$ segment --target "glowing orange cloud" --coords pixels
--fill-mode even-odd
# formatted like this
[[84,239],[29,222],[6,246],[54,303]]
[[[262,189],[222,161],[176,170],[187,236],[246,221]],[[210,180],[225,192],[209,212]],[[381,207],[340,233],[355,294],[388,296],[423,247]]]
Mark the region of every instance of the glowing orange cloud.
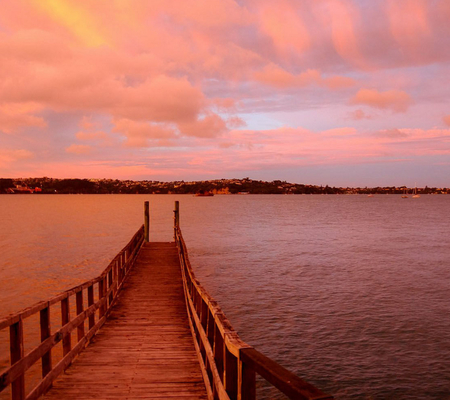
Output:
[[310,69],[306,71],[296,75],[290,73],[273,63],[266,66],[263,70],[255,72],[254,76],[257,81],[272,86],[280,88],[291,88],[302,87],[313,84],[327,87],[330,89],[339,89],[354,86],[355,82],[352,78],[337,76],[327,77],[323,78],[319,71]]
[[389,90],[384,92],[380,92],[375,89],[360,89],[357,93],[351,100],[351,104],[362,104],[382,109],[389,109],[395,112],[406,112],[409,106],[412,102],[412,99],[406,92],[398,90]]
[[81,7],[78,2],[67,0],[33,0],[36,6],[43,10],[52,18],[57,22],[64,26],[78,38],[87,46],[92,47],[96,47],[107,43],[106,42],[96,25],[95,17],[87,10]]

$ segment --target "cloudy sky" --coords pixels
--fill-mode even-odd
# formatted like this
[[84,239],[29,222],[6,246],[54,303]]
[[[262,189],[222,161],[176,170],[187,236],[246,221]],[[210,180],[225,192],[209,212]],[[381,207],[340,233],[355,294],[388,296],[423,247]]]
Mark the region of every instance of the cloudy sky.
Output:
[[0,19],[0,177],[25,177],[32,176],[166,180],[191,180],[239,177],[342,186],[412,185],[450,186],[450,1],[444,0],[1,0]]

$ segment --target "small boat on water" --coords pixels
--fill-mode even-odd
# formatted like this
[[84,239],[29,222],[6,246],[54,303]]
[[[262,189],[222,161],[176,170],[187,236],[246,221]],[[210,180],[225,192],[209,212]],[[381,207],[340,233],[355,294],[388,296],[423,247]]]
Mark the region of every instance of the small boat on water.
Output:
[[417,187],[415,187],[413,196],[411,197],[414,198],[420,198],[420,196],[417,192]]

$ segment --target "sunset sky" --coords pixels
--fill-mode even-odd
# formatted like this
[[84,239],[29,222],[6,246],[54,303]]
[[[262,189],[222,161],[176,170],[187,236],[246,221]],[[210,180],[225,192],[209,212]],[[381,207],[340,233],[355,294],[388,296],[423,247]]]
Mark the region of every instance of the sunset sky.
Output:
[[450,0],[2,0],[0,11],[0,177],[109,178],[164,181],[227,178],[278,179],[298,183],[348,186],[450,186]]

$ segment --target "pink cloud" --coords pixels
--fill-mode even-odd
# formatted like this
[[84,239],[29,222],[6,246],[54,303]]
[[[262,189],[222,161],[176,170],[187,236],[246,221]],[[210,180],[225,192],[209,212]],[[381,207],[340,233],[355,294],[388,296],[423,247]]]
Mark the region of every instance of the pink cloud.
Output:
[[133,87],[121,87],[120,93],[121,97],[119,107],[113,107],[113,111],[115,115],[131,118],[151,120],[161,122],[182,122],[195,120],[198,114],[204,105],[204,96],[201,91],[190,84],[187,79],[183,78],[179,79],[161,75],[144,83]]
[[85,155],[90,154],[92,150],[92,146],[88,145],[77,144],[73,144],[68,147],[64,150],[68,153],[79,155]]
[[408,137],[408,134],[396,128],[392,128],[394,129],[387,129],[377,132],[377,135],[388,138],[404,138]]
[[226,123],[221,117],[216,114],[210,114],[201,119],[195,121],[183,122],[178,125],[181,133],[188,136],[193,136],[203,138],[210,138],[215,137],[220,135],[228,130]]
[[353,6],[351,2],[340,0],[330,0],[328,3],[328,10],[331,20],[331,36],[334,47],[337,53],[346,61],[359,67],[367,68],[367,61],[360,50],[360,46],[356,29],[356,20],[360,19],[358,8]]
[[237,109],[237,103],[235,99],[231,98],[214,98],[210,100],[212,104],[217,107],[219,111],[224,112],[234,111],[234,113]]
[[337,89],[346,88],[354,85],[355,81],[351,78],[339,76],[333,76],[324,78],[319,71],[310,69],[296,75],[290,73],[275,64],[269,64],[260,71],[255,72],[254,77],[256,80],[267,85],[279,88],[294,88],[303,87],[314,84],[332,89]]
[[98,123],[95,123],[92,119],[91,117],[83,116],[79,124],[80,127],[84,130],[90,130],[94,129],[98,127]]
[[387,0],[387,12],[390,23],[391,32],[397,42],[402,46],[411,51],[417,52],[423,44],[423,41],[428,39],[431,34],[431,29],[428,17],[429,5],[426,0],[412,0],[408,1],[407,7],[394,0]]
[[296,12],[296,7],[290,1],[282,0],[277,2],[276,8],[270,2],[263,2],[259,10],[259,25],[262,32],[270,37],[275,47],[282,53],[286,53],[295,52],[302,53],[310,47],[311,41],[309,32],[302,19],[301,14]]
[[31,151],[24,149],[0,149],[0,166],[4,167],[16,162],[19,161],[33,159],[34,155]]
[[349,117],[354,120],[372,119],[373,118],[371,115],[367,115],[363,110],[359,109],[349,113]]
[[42,107],[39,106],[39,104],[30,102],[5,103],[0,104],[0,131],[10,134],[24,128],[31,127],[45,128],[47,125],[44,118],[33,115],[35,113],[41,111]]
[[341,76],[332,76],[328,77],[322,78],[322,82],[321,84],[329,88],[329,89],[336,90],[351,87],[355,85],[355,80],[349,77]]
[[313,70],[309,70],[298,75],[294,75],[290,73],[278,66],[274,64],[269,64],[261,71],[255,72],[254,76],[257,81],[276,87],[282,88],[286,88],[299,87],[318,82],[320,79],[320,72]]
[[84,141],[91,141],[104,140],[108,138],[108,136],[105,132],[101,131],[89,132],[80,131],[75,134],[77,139]]
[[412,98],[406,92],[398,90],[389,90],[384,92],[380,92],[375,89],[360,89],[350,101],[351,104],[361,104],[382,109],[389,109],[395,112],[406,112],[412,102]]
[[117,145],[118,141],[115,137],[114,139],[111,134],[104,131],[97,131],[93,130],[91,131],[78,131],[74,136],[81,142],[88,142],[91,148],[96,147],[111,147]]
[[220,153],[209,153],[208,157],[224,159],[224,163],[235,161],[233,165],[237,169],[242,168],[263,169],[270,165],[274,167],[291,166],[336,165],[375,162],[386,162],[386,160],[396,160],[408,157],[418,157],[426,155],[450,154],[450,130],[392,129],[379,131],[375,135],[362,133],[351,127],[343,127],[324,131],[316,132],[301,128],[283,128],[267,131],[233,131],[223,138],[224,147]]
[[[39,157],[32,158],[36,172],[44,157],[60,158],[64,152],[68,163],[47,163],[49,169],[64,165],[76,175],[71,154],[82,154],[78,161],[80,174],[95,171],[79,160],[88,160],[98,173],[145,173],[175,174],[189,166],[219,171],[234,168],[237,160],[241,168],[270,168],[275,165],[304,165],[380,158],[384,155],[422,154],[416,144],[437,155],[436,142],[447,152],[448,135],[424,129],[414,132],[415,124],[433,127],[440,115],[445,115],[444,123],[450,127],[446,86],[450,56],[446,39],[450,36],[450,8],[447,0],[412,0],[400,6],[393,0],[363,3],[351,0],[295,1],[243,0],[155,1],[135,0],[132,7],[124,0],[110,2],[80,1],[43,2],[36,0],[3,0],[0,16],[0,126],[4,148],[22,148],[26,142]],[[154,164],[149,167],[141,149],[153,146]],[[369,108],[390,111],[374,119]],[[349,100],[348,89],[356,85],[362,88]],[[347,124],[350,119],[365,130],[357,131]],[[285,128],[264,130],[268,126]]]
[[126,119],[125,118],[114,120],[114,132],[122,133],[126,138],[124,145],[130,147],[141,147],[164,146],[173,146],[173,143],[169,140],[176,138],[176,133],[174,129],[168,126],[154,124]]

